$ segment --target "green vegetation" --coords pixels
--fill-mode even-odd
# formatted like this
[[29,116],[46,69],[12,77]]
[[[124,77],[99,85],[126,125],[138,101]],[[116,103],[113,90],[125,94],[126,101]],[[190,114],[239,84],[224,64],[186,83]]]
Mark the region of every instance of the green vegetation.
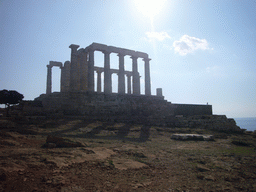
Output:
[[4,89],[0,91],[0,104],[5,104],[5,106],[7,106],[6,116],[9,116],[9,109],[11,105],[14,105],[20,103],[24,97],[23,95],[14,90],[10,90],[10,91]]
[[221,150],[221,153],[228,155],[236,155],[249,156],[255,154],[256,154],[256,150],[255,149],[251,147],[246,147],[239,146],[229,149]]

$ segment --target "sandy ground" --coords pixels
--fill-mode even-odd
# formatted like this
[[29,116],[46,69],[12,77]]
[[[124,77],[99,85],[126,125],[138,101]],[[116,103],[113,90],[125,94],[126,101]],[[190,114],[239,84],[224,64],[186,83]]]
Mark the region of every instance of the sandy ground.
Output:
[[[30,123],[17,124],[6,120],[0,120],[0,191],[74,191],[78,192],[83,191],[161,191],[256,191],[256,152],[255,148],[256,138],[254,134],[232,134],[211,132],[199,129],[148,127],[140,125],[131,125],[118,123],[86,122],[82,120],[47,120]],[[84,147],[56,148],[41,148],[46,141],[47,135],[53,135],[81,143]],[[180,132],[215,135],[215,141],[179,141],[171,139],[171,135]],[[235,145],[231,142],[235,140],[242,141],[248,146]]]

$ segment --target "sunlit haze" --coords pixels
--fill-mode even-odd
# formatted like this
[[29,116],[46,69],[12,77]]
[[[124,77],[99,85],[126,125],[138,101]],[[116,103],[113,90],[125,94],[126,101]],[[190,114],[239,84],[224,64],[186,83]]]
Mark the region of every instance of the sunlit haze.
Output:
[[[77,44],[83,49],[94,42],[143,52],[147,53],[151,59],[150,64],[152,94],[156,95],[156,88],[162,88],[166,100],[175,103],[202,104],[208,103],[213,106],[213,114],[224,114],[231,118],[240,117],[256,117],[256,67],[255,63],[256,43],[256,1],[252,0],[242,1],[218,1],[163,0],[153,1],[147,0],[106,1],[54,0],[34,1],[30,0],[20,1],[0,0],[0,42],[1,46],[0,51],[0,89],[16,90],[24,95],[26,100],[32,100],[46,91],[46,82],[47,64],[51,61],[59,61],[63,63],[71,58],[69,44]],[[60,68],[54,67],[52,73],[53,91],[60,91]],[[95,66],[104,67],[104,54],[95,51]],[[143,61],[138,58],[138,69],[141,76],[141,90],[144,95],[144,83],[143,79],[144,71]],[[110,53],[111,68],[118,69],[118,58],[116,54]],[[130,57],[125,56],[125,70],[132,70]],[[115,73],[112,78],[113,84],[113,91],[117,92],[117,77]]]
[[136,8],[137,8],[139,12],[140,12],[144,15],[150,18],[152,18],[156,15],[160,13],[162,9],[165,4],[166,0],[134,0]]

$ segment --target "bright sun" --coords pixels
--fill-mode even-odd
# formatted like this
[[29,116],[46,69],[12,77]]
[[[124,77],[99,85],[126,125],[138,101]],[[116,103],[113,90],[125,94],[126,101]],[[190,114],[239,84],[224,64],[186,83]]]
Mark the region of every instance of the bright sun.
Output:
[[160,12],[164,5],[166,1],[167,0],[134,0],[135,2],[135,4],[138,10],[144,15],[151,18],[151,19],[159,13],[160,13]]

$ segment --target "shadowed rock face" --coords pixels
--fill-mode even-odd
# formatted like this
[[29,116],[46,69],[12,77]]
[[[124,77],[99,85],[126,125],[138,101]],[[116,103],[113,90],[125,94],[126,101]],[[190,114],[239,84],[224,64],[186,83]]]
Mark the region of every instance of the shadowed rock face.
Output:
[[59,137],[48,135],[47,140],[46,138],[46,143],[41,147],[46,148],[54,148],[56,147],[61,148],[78,147],[84,147],[84,145],[82,143],[78,142],[74,142],[68,139],[66,139]]

